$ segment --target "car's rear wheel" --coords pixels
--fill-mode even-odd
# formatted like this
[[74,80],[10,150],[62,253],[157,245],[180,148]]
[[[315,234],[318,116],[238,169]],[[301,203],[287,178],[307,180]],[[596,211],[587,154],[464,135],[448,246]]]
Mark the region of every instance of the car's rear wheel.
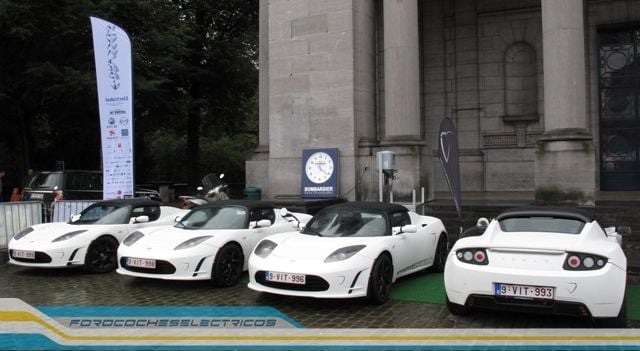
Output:
[[103,236],[93,241],[90,245],[85,258],[85,269],[91,273],[107,273],[113,271],[117,266],[117,254],[118,242],[114,239],[107,236]]
[[449,297],[445,295],[447,308],[451,314],[458,315],[465,315],[469,314],[469,310],[466,306],[453,303],[447,298]]
[[430,271],[437,272],[443,272],[444,270],[448,252],[448,241],[446,235],[442,233],[437,243],[434,258],[433,264]]
[[618,316],[613,318],[599,318],[594,320],[595,326],[601,328],[627,328],[627,319],[626,298],[624,298]]
[[376,304],[382,304],[388,301],[390,294],[393,277],[393,265],[389,256],[385,254],[381,254],[376,260],[373,265],[373,268],[369,279],[367,295],[370,301]]
[[244,257],[241,249],[236,245],[232,244],[228,244],[219,249],[213,264],[212,273],[212,280],[215,285],[222,287],[229,287],[237,284],[242,274],[244,262]]

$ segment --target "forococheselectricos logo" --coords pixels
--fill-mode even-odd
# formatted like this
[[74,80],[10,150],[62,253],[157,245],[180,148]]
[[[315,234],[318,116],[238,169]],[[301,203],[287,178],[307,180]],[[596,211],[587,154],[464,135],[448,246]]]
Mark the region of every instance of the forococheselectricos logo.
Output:
[[598,330],[586,329],[390,329],[378,328],[356,329],[320,329],[306,328],[273,307],[222,306],[32,306],[19,299],[0,298],[0,350],[264,350],[635,350],[640,350],[640,333],[633,329]]

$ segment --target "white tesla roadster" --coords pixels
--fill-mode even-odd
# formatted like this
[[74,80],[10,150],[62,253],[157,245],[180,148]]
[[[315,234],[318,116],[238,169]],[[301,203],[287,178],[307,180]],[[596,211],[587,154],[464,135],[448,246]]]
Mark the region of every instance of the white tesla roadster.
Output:
[[243,201],[225,200],[199,206],[193,209],[173,227],[152,228],[136,231],[124,240],[118,251],[119,265],[117,272],[126,275],[138,277],[177,280],[212,280],[215,285],[225,287],[236,285],[247,266],[247,259],[257,242],[269,235],[298,229],[300,219],[304,221],[310,219],[310,215],[300,213],[280,215],[271,203],[260,201]]
[[116,254],[119,243],[133,231],[150,226],[172,225],[176,223],[176,218],[188,212],[175,207],[161,206],[159,202],[143,199],[127,199],[123,200],[108,200],[95,203],[83,210],[80,214],[74,215],[68,223],[59,222],[34,225],[15,234],[8,244],[10,264],[29,267],[55,268],[83,266],[91,273],[108,273],[117,267]]
[[382,304],[388,300],[392,283],[398,278],[431,267],[438,272],[443,269],[448,247],[447,234],[442,222],[437,218],[419,215],[398,204],[367,202],[349,202],[328,207],[320,210],[300,232],[291,232],[274,235],[261,241],[251,255],[249,261],[249,288],[258,291],[283,295],[324,298],[351,298],[367,296],[373,303]]
[[590,212],[584,209],[533,207],[509,209],[490,221],[480,220],[487,227],[470,236],[459,239],[452,248],[446,262],[444,279],[448,310],[454,314],[463,314],[477,308],[501,309],[510,311],[544,313],[592,318],[600,326],[621,327],[626,325],[626,311],[625,296],[627,261],[621,247],[621,235],[630,233],[630,228],[626,226],[603,229]]

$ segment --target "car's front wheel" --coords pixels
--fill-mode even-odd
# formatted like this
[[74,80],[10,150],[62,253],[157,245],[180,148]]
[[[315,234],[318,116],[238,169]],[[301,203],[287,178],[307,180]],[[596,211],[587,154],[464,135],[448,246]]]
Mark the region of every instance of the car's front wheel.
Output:
[[215,285],[222,287],[229,287],[237,284],[242,274],[244,262],[244,258],[241,248],[233,244],[228,244],[219,249],[219,250],[214,261],[212,272],[212,280]]
[[627,326],[626,298],[624,298],[622,303],[621,308],[617,317],[609,318],[599,318],[594,320],[595,326],[601,328],[626,328]]
[[85,269],[91,273],[107,273],[113,271],[117,266],[117,254],[118,242],[114,239],[107,236],[103,236],[93,241],[89,247],[85,259]]
[[393,265],[389,255],[383,254],[378,257],[374,263],[369,280],[367,294],[370,301],[376,304],[382,304],[388,301],[390,294],[393,277]]

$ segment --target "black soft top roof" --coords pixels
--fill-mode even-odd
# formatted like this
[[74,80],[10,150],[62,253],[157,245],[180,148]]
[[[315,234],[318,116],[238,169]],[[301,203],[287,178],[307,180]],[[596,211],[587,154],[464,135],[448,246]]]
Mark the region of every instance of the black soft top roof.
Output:
[[222,201],[217,201],[210,203],[198,206],[197,208],[210,207],[227,207],[231,206],[248,208],[246,209],[250,210],[255,209],[276,208],[271,202],[259,200],[220,200]]
[[398,204],[393,203],[379,202],[369,202],[356,201],[352,202],[347,202],[333,205],[326,208],[342,208],[365,209],[371,209],[385,212],[389,213],[406,212],[408,211],[408,208]]
[[533,206],[529,206],[527,207],[517,207],[508,209],[499,214],[496,218],[498,221],[509,218],[526,217],[555,217],[575,219],[585,222],[591,222],[595,220],[593,211],[583,208],[561,207]]
[[120,205],[125,204],[130,205],[135,207],[138,206],[158,206],[162,204],[157,201],[152,200],[145,198],[128,198],[126,199],[116,199],[104,200],[96,202],[96,204],[118,204]]

